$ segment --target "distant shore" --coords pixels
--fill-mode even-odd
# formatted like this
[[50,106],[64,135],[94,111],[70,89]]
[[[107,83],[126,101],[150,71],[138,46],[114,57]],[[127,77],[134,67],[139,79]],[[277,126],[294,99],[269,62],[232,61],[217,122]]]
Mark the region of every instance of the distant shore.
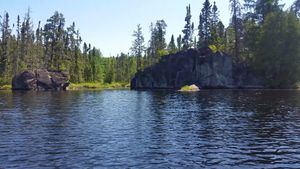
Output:
[[[71,83],[70,86],[67,87],[67,90],[71,91],[82,90],[102,90],[119,89],[130,89],[130,84],[126,83],[108,83],[104,84],[100,83],[92,83],[86,82],[88,83]],[[0,91],[3,90],[11,90],[12,88],[12,86],[7,84],[5,85],[0,85]],[[300,82],[297,86],[297,88],[291,88],[289,89],[296,90],[300,90]],[[262,87],[262,90],[267,90],[271,88],[267,88],[263,89]],[[240,89],[243,90],[245,89]],[[284,91],[284,88],[283,89]]]
[[[73,91],[76,90],[98,90],[115,89],[129,89],[130,87],[131,86],[127,83],[112,83],[108,84],[96,83],[80,83],[74,84],[76,83],[71,83],[70,86],[68,86],[67,90]],[[12,86],[10,85],[0,85],[0,90],[11,90],[12,88]]]

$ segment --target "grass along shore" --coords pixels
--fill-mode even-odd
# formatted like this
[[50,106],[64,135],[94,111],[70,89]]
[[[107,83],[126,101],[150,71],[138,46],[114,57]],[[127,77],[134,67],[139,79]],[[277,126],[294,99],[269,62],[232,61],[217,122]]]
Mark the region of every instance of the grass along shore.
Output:
[[68,86],[67,90],[96,90],[113,89],[126,89],[130,88],[130,85],[127,83],[108,83],[104,84],[100,83],[82,83],[74,84],[76,83],[72,83]]
[[0,85],[0,90],[11,90],[12,86],[10,85]]
[[[126,83],[112,83],[108,84],[96,83],[82,83],[74,84],[76,83],[72,83],[68,86],[67,90],[97,90],[114,89],[126,89],[130,88],[130,84]],[[0,85],[0,90],[11,90],[12,88],[12,86],[10,85]]]

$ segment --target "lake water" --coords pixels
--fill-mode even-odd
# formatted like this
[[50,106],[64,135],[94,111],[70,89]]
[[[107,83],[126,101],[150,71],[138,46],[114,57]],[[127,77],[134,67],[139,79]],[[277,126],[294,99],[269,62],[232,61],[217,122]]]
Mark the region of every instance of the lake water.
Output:
[[197,93],[182,93],[171,91],[143,91],[113,90],[111,91],[79,91],[57,92],[20,92],[0,91],[0,168],[73,168],[205,168],[300,168],[300,92],[293,90],[204,90]]

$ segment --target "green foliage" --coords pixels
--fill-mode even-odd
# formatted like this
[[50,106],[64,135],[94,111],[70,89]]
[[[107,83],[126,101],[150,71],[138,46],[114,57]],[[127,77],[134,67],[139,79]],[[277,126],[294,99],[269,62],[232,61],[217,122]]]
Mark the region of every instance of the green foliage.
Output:
[[42,68],[69,71],[71,83],[89,83],[83,85],[88,88],[94,88],[94,84],[124,83],[128,84],[137,71],[141,71],[145,68],[158,62],[161,57],[194,47],[194,48],[209,47],[213,52],[224,51],[232,55],[235,63],[244,64],[256,71],[258,75],[262,76],[269,87],[281,87],[295,84],[299,79],[300,69],[299,43],[300,36],[299,18],[300,0],[296,0],[290,9],[291,13],[283,12],[278,0],[266,0],[262,1],[246,0],[243,8],[238,0],[230,0],[232,15],[231,23],[226,29],[219,17],[219,12],[215,2],[212,6],[209,0],[205,0],[199,19],[198,36],[193,36],[194,26],[191,20],[191,7],[187,5],[186,23],[183,30],[183,38],[180,34],[176,39],[172,36],[169,44],[166,43],[166,31],[167,25],[164,20],[157,20],[155,24],[151,24],[149,45],[145,48],[142,30],[139,24],[133,35],[132,55],[122,53],[114,57],[103,57],[100,50],[87,43],[83,43],[79,32],[74,22],[68,28],[63,14],[56,12],[48,19],[45,25],[38,23],[37,29],[33,31],[33,25],[29,10],[21,20],[19,15],[14,26],[14,32],[11,28],[9,14],[5,13],[1,18],[0,61],[0,85],[9,84],[12,76],[21,71],[28,69],[32,70]]
[[254,20],[247,20],[249,19],[245,20],[243,24],[244,28],[244,33],[243,38],[241,51],[241,55],[240,57],[243,62],[252,62],[253,59],[256,54],[255,54],[258,48],[259,49],[260,47],[258,43],[260,38],[261,32],[261,28],[259,25],[258,26]]
[[253,66],[257,71],[264,79],[267,86],[274,87],[284,87],[288,86],[293,85],[300,80],[299,76],[300,72],[300,30],[300,25],[299,21],[296,16],[290,13],[279,11],[281,12],[274,12],[269,14],[266,18],[262,28],[258,43],[259,48],[256,50]]
[[218,8],[215,2],[214,2],[213,6],[210,4],[209,0],[207,0],[203,3],[203,7],[201,11],[199,19],[198,34],[197,48],[207,47],[207,46],[211,45],[215,45],[219,51],[224,51],[225,49],[225,40],[226,42],[225,35],[225,29],[223,23],[220,21]]
[[280,5],[279,2],[279,0],[261,0],[256,3],[256,15],[259,21],[263,23],[266,18],[270,13],[280,11],[280,9],[285,5]]
[[[122,89],[129,88],[129,84],[127,83],[103,83],[105,84],[101,83],[71,83],[69,87],[68,86],[68,90],[95,90],[112,89]],[[0,89],[1,91],[1,87]]]
[[186,11],[187,13],[185,18],[186,24],[183,29],[182,32],[184,35],[182,41],[183,45],[183,49],[185,50],[190,48],[192,47],[193,37],[194,24],[191,21],[191,17],[192,17],[191,13],[191,9],[190,5],[186,7]]
[[161,57],[169,54],[170,53],[166,50],[164,49],[162,49],[158,51],[159,57]]
[[204,47],[209,45],[209,40],[211,37],[211,29],[216,25],[212,25],[214,24],[213,21],[216,21],[218,16],[217,12],[217,8],[215,5],[214,18],[212,18],[212,9],[211,11],[212,6],[209,1],[210,0],[205,0],[203,4],[203,7],[201,11],[199,24],[198,28],[199,30],[199,34],[198,32],[199,38],[198,47]]
[[213,53],[214,53],[218,52],[218,48],[214,45],[209,45],[208,47],[210,48]]
[[295,1],[291,7],[291,12],[295,14],[299,19],[300,17],[300,0],[295,0]]
[[180,34],[179,37],[178,35],[176,42],[177,40],[177,47],[178,51],[181,51],[182,49],[182,38]]
[[[62,13],[56,12],[49,18],[44,26],[40,25],[40,21],[35,32],[33,30],[33,24],[30,15],[30,9],[25,15],[23,23],[18,15],[16,26],[16,35],[13,35],[9,23],[9,15],[5,14],[1,23],[0,58],[0,85],[10,84],[13,76],[18,73],[24,70],[47,69],[61,70],[69,72],[70,82],[75,83],[81,83],[85,82],[102,84],[103,83],[113,83],[115,82],[128,84],[136,72],[137,64],[137,58],[122,54],[116,57],[103,57],[100,50],[84,43],[82,51],[80,48],[82,40],[74,22],[70,26],[65,28],[65,19]],[[141,55],[141,63],[143,59]]]
[[171,38],[171,40],[168,46],[168,53],[172,53],[172,54],[176,53],[177,49],[175,44],[174,35],[172,35]]
[[231,9],[232,15],[232,23],[231,23],[234,30],[234,49],[232,53],[231,54],[233,55],[235,63],[241,63],[240,53],[241,47],[241,43],[242,25],[242,12],[241,14],[242,7],[239,0],[229,0],[230,2]]
[[[10,85],[1,85],[0,88],[0,90],[9,90],[13,87]],[[1,84],[1,83],[0,82],[0,84]]]
[[150,63],[146,66],[149,66],[158,62],[160,58],[160,56],[159,51],[165,49],[166,49],[167,46],[165,38],[167,25],[164,20],[158,20],[154,26],[152,22],[150,26],[150,30],[151,36],[149,42],[149,46],[147,50],[148,51],[147,56],[148,54],[147,60],[148,58],[147,62]]
[[[142,65],[141,58],[143,53],[146,49],[144,45],[144,38],[142,33],[142,29],[140,25],[141,24],[137,25],[137,29],[138,30],[134,31],[133,36],[135,38],[132,45],[131,50],[132,54],[137,57],[137,71],[141,70],[142,69]],[[110,80],[112,80],[111,78],[115,78],[112,76],[110,78]],[[113,75],[113,73],[109,73],[112,75]],[[112,69],[111,71],[113,71]]]

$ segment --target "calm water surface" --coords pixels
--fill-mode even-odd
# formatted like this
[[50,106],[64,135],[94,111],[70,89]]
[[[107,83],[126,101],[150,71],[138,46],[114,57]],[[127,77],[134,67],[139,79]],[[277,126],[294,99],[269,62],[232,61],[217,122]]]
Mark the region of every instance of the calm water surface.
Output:
[[202,91],[198,93],[183,93],[168,91],[139,91],[118,90],[114,91],[85,91],[53,92],[20,92],[0,91],[0,168],[100,168],[231,168],[300,168],[300,92],[291,90],[252,90],[248,91],[230,90],[218,90]]

